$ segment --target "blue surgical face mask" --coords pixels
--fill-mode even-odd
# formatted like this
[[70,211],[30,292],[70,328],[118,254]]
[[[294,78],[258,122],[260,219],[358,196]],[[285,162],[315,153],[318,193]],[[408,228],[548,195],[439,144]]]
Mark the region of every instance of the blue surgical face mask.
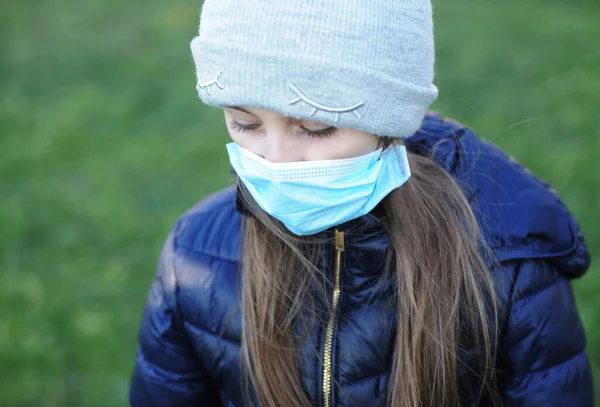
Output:
[[228,143],[227,148],[231,164],[239,177],[254,199],[263,210],[280,221],[295,235],[311,235],[369,213],[379,202],[393,190],[403,185],[410,178],[410,170],[405,146],[396,145],[361,156],[347,159],[277,163],[270,162],[234,143]]

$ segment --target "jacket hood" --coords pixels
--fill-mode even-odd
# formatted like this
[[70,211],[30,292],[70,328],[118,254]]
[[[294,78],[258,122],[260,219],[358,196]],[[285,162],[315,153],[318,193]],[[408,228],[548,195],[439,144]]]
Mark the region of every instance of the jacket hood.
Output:
[[436,114],[428,114],[419,131],[406,141],[407,148],[414,153],[429,156],[454,176],[471,204],[487,243],[493,251],[497,261],[538,258],[548,260],[561,273],[571,278],[580,277],[589,267],[590,257],[583,235],[576,220],[560,199],[553,188],[495,145],[478,137],[470,130],[456,122],[445,119]]

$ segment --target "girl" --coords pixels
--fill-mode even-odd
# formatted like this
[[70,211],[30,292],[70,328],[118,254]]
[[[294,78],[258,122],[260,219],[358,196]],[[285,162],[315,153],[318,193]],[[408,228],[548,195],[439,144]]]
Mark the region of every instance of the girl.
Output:
[[139,351],[130,391],[131,406],[459,406],[593,406],[592,380],[585,348],[585,338],[569,282],[585,273],[590,259],[577,223],[550,188],[515,161],[462,126],[425,112],[438,94],[433,82],[434,55],[431,10],[429,0],[313,1],[287,0],[205,0],[198,35],[191,44],[197,75],[197,90],[204,103],[222,107],[232,143],[226,145],[238,185],[209,197],[179,219],[166,242],[142,320]]

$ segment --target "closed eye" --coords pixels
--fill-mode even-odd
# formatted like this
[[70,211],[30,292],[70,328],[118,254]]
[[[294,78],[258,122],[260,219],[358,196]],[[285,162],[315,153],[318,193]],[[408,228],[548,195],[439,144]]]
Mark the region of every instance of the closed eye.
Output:
[[336,127],[330,127],[318,130],[311,130],[304,128],[306,127],[301,126],[302,130],[311,138],[324,138],[329,137],[333,135],[337,129]]
[[240,123],[233,119],[231,119],[230,122],[230,126],[234,129],[238,131],[243,133],[252,131],[257,129],[260,128],[260,124],[244,125],[240,124]]
[[[336,127],[330,127],[318,130],[310,130],[304,127],[305,126],[300,126],[304,133],[306,133],[308,137],[313,138],[324,138],[329,137],[333,135],[337,129]],[[242,133],[246,133],[254,130],[258,130],[261,126],[260,124],[242,125],[234,119],[230,119],[230,124],[231,128]]]

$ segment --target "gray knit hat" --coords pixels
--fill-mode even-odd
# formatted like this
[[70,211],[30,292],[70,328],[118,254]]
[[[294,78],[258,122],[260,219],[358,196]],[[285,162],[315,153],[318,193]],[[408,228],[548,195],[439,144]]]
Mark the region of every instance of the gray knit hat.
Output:
[[199,34],[191,43],[197,76],[197,90],[204,103],[215,106],[244,106],[268,109],[296,119],[305,119],[338,127],[357,129],[381,136],[409,137],[418,129],[427,109],[437,96],[437,88],[433,85],[434,53],[431,2],[424,0],[205,0],[202,9]]

